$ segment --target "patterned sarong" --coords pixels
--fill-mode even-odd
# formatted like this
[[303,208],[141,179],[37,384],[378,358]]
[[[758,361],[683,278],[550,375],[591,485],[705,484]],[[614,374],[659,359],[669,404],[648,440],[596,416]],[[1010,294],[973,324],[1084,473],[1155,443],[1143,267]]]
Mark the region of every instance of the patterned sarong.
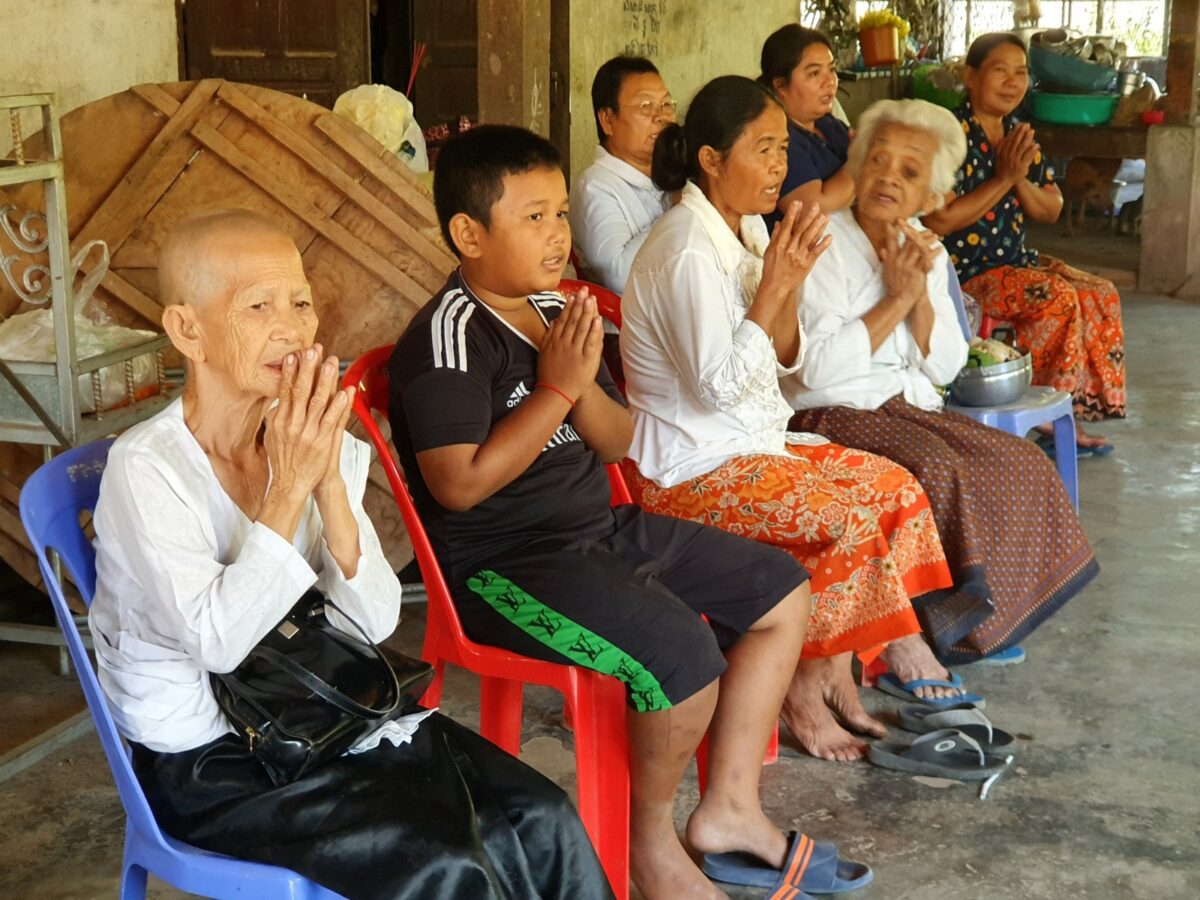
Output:
[[881,457],[830,444],[819,446],[791,446],[791,456],[756,455],[737,457],[709,473],[666,490],[642,477],[631,460],[624,461],[625,474],[635,501],[648,511],[696,521],[782,548],[803,563],[812,575],[813,608],[802,654],[805,659],[873,648],[920,630],[910,598],[949,586],[952,580],[925,493],[910,473]]
[[896,397],[874,411],[829,407],[800,411],[791,421],[790,428],[818,433],[832,440],[886,456],[913,472],[928,496],[957,590],[931,595],[917,606],[924,627],[945,662],[966,662],[1019,643],[1094,577],[1099,567],[1055,468],[1036,445],[949,411],[927,412]]
[[1126,408],[1124,339],[1119,296],[1113,283],[1075,268],[1043,253],[1036,267],[1001,266],[971,278],[963,286],[963,290],[980,302],[985,315],[1014,324],[1018,342],[1032,352],[1034,370],[1033,382],[1072,394],[1076,416],[1084,421],[1124,417]]

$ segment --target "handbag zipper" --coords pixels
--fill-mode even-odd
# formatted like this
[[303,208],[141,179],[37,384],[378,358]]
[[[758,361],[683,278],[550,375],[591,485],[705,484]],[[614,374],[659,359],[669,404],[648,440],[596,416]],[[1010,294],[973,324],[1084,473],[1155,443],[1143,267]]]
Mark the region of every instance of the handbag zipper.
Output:
[[255,742],[260,736],[252,726],[246,725],[245,731],[249,747],[249,751],[253,754],[255,747]]

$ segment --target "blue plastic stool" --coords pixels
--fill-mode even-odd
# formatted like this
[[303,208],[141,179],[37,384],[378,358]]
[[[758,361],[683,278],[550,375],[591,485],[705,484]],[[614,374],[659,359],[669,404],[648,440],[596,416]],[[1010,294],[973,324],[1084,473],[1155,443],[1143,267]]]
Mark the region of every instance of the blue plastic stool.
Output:
[[231,858],[186,845],[161,833],[131,766],[129,754],[117,730],[75,622],[48,559],[47,549],[57,550],[86,604],[90,605],[95,589],[95,553],[79,522],[80,512],[94,510],[111,439],[69,450],[42,466],[28,479],[20,495],[20,517],[27,532],[116,784],[127,818],[120,898],[129,900],[145,898],[148,872],[183,891],[215,898],[252,898],[260,900],[337,900],[342,897],[287,869]]
[[[1078,465],[1072,400],[1070,394],[1045,387],[1029,387],[1024,396],[1008,404],[994,407],[970,407],[947,404],[947,409],[1021,438],[1036,427],[1053,421],[1055,449],[1055,464],[1070,499],[1077,511],[1079,506],[1078,487]],[[949,275],[948,284],[964,337],[968,340],[972,338],[959,282],[953,264],[948,261]]]

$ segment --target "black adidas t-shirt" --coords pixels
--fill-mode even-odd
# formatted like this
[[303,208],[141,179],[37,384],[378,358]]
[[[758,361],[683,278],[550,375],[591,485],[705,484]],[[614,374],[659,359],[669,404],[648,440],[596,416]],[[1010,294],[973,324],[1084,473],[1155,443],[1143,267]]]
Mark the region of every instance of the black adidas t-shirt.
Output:
[[[559,537],[565,541],[612,527],[608,477],[597,455],[582,442],[567,418],[526,472],[473,508],[459,513],[442,507],[428,491],[415,458],[417,452],[453,444],[482,444],[494,425],[533,391],[537,378],[537,348],[472,293],[456,270],[442,290],[416,314],[398,343],[389,363],[390,393],[389,412],[393,439],[413,497],[447,578],[455,584],[529,540]],[[564,299],[559,293],[547,293],[528,298],[547,323],[562,313]],[[610,397],[624,403],[603,363],[596,380]]]

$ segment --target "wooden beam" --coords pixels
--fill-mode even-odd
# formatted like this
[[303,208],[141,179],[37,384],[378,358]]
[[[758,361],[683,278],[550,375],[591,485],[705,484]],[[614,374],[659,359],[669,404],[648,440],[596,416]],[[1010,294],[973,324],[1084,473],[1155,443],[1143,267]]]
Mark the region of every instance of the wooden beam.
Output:
[[158,84],[135,85],[130,90],[138,96],[167,116],[173,116],[178,110],[181,104]]
[[344,194],[352,202],[379,221],[390,232],[413,249],[417,258],[424,262],[421,283],[431,292],[436,292],[445,281],[444,271],[455,267],[456,261],[444,248],[437,246],[349,175],[299,132],[277,119],[242,91],[233,85],[225,83],[217,95],[233,108],[278,141],[283,148],[294,153],[315,172]]
[[[427,227],[437,227],[436,216],[431,216],[432,198],[411,172],[381,145],[360,129],[335,114],[326,113],[317,117],[313,124],[403,203],[411,217]],[[376,146],[371,147],[368,141]]]
[[1197,102],[1197,74],[1200,63],[1197,52],[1200,35],[1200,4],[1195,0],[1172,0],[1171,9],[1166,80],[1165,119],[1167,124],[1184,125],[1200,125]]
[[197,148],[187,137],[189,130],[202,116],[222,83],[220,79],[207,79],[198,83],[114,189],[72,239],[72,252],[93,239],[105,239],[113,250],[122,244],[184,170]]
[[429,299],[429,292],[372,247],[361,240],[340,224],[332,220],[297,192],[282,182],[262,164],[227,139],[214,128],[198,122],[190,133],[204,146],[255,184],[358,263],[418,307]]

